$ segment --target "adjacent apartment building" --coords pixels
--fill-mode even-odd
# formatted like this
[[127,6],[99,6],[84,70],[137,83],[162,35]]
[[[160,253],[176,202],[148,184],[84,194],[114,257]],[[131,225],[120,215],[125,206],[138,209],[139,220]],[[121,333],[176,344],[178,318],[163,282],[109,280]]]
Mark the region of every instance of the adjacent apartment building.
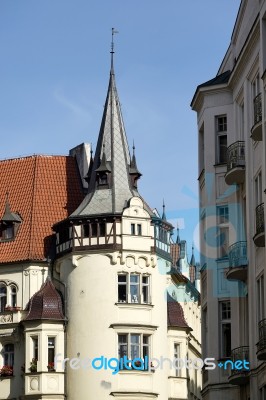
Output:
[[[198,86],[192,101],[192,109],[197,112],[198,132],[200,212],[201,230],[200,238],[201,252],[202,333],[203,358],[213,356],[220,365],[213,371],[203,370],[203,385],[202,396],[204,400],[266,400],[266,312],[265,278],[266,270],[265,247],[265,231],[266,147],[266,0],[242,0],[233,31],[230,44],[216,76],[208,81]],[[232,364],[239,360],[243,363]]]
[[[141,176],[137,166],[135,150],[130,154],[116,87],[112,52],[112,61],[107,95],[95,155],[86,144],[71,150],[69,156],[35,156],[0,161],[0,399],[41,400],[88,400],[97,399],[144,400],[148,399],[169,400],[201,399],[201,381],[200,358],[201,358],[200,299],[195,280],[195,265],[192,269],[193,284],[172,261],[171,251],[180,252],[179,243],[171,247],[172,225],[167,221],[164,207],[161,215],[150,207],[138,192],[138,181]],[[196,367],[188,369],[172,361],[176,359],[193,359]],[[127,364],[120,362],[125,359],[132,360]],[[71,359],[64,363],[64,357]]]

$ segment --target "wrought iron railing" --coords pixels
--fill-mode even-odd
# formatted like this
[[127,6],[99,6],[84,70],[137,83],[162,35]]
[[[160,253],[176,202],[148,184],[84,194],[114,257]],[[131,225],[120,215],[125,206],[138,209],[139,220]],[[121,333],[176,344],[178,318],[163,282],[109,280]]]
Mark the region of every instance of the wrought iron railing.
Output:
[[243,141],[237,141],[229,146],[227,149],[227,172],[236,167],[244,167],[245,165],[245,142]]
[[[237,348],[236,348],[231,351],[231,358],[233,363],[235,363],[237,361],[249,361],[249,346],[242,346]],[[243,365],[243,369],[231,369],[231,375],[248,372],[247,370]]]
[[264,319],[259,322],[259,341],[257,345],[257,348],[258,352],[264,350],[266,350],[266,319]]
[[264,232],[264,203],[261,203],[261,204],[257,206],[255,211],[256,217],[256,235]]
[[230,246],[228,251],[229,255],[229,267],[238,267],[242,266],[247,265],[247,242],[245,241],[239,241]]
[[261,121],[262,121],[262,108],[261,93],[255,97],[253,101],[254,103],[254,125]]

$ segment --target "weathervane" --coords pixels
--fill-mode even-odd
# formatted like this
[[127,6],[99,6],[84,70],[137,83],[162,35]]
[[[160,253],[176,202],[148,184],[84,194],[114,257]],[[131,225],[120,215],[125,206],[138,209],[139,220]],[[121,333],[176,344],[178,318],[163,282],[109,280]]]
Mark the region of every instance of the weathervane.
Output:
[[114,36],[116,33],[120,33],[116,30],[114,29],[116,28],[112,28],[112,35],[111,50],[111,66],[113,69],[113,62],[114,46]]

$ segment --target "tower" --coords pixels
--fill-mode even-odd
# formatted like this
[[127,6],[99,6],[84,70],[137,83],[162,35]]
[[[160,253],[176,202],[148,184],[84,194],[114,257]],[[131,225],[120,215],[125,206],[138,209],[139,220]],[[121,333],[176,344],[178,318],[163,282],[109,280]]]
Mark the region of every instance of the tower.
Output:
[[[63,282],[66,288],[66,316],[68,320],[66,335],[67,357],[76,359],[74,368],[70,361],[67,365],[67,391],[69,400],[79,399],[84,400],[95,398],[164,399],[168,398],[168,367],[152,371],[149,364],[142,370],[120,368],[116,370],[100,368],[102,359],[121,358],[140,359],[164,356],[168,353],[167,342],[167,318],[166,273],[170,268],[170,234],[173,227],[167,222],[164,212],[162,218],[154,213],[138,192],[137,182],[141,175],[137,167],[134,145],[132,157],[129,151],[115,80],[112,47],[110,78],[95,154],[88,176],[88,193],[77,209],[66,219],[54,225],[56,236],[56,256],[54,267],[57,279]],[[91,364],[91,360],[98,357],[98,371]],[[88,368],[81,368],[85,358],[89,358]]]

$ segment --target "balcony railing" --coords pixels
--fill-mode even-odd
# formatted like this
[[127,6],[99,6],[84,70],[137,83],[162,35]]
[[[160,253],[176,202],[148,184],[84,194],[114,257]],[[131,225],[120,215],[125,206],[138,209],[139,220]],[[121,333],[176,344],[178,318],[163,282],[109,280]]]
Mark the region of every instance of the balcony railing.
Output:
[[227,149],[227,172],[225,176],[225,180],[228,185],[235,184],[243,183],[245,176],[245,141],[237,141],[229,146]]
[[253,239],[254,242],[257,247],[264,247],[265,245],[265,237],[264,218],[264,203],[261,203],[261,204],[257,206],[255,211],[256,219],[256,231],[254,236]]
[[245,368],[245,367],[244,361],[249,362],[249,347],[247,346],[242,346],[232,350],[231,355],[232,362],[235,364],[238,360],[243,362],[243,367],[240,369],[236,368],[232,368],[231,371],[229,378],[229,382],[232,384],[238,385],[242,385],[248,383],[249,379],[249,369]]
[[266,360],[266,319],[263,319],[263,320],[259,322],[259,341],[257,345],[257,358],[260,360]]
[[262,108],[261,93],[254,98],[254,124],[251,130],[251,136],[253,140],[257,141],[261,141],[262,139]]
[[247,242],[245,241],[239,241],[230,246],[228,250],[229,264],[229,269],[227,273],[227,279],[232,279],[245,280],[247,276],[247,267],[248,263],[247,256]]

